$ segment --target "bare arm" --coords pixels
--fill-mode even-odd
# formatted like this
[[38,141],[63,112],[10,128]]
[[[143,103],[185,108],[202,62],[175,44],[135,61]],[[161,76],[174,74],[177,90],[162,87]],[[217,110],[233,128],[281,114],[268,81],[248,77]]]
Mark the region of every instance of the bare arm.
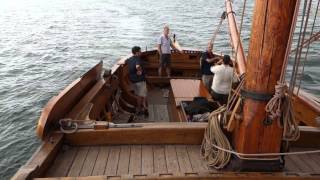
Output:
[[162,55],[161,46],[161,44],[157,44],[157,50],[160,56]]
[[220,57],[213,57],[215,58],[207,59],[205,60],[209,63],[215,63],[219,61],[220,59]]
[[172,48],[180,52],[181,54],[183,52],[179,44],[177,42],[177,45],[173,43],[172,42],[170,39],[170,44],[171,48]]

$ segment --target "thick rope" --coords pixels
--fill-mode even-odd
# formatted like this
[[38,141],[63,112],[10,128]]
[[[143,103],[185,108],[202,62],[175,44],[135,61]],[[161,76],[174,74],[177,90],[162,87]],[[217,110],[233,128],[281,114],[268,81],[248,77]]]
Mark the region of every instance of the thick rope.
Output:
[[283,99],[285,96],[286,88],[286,84],[278,81],[276,86],[275,87],[275,94],[271,100],[270,100],[266,106],[265,111],[270,115],[268,115],[270,119],[275,119],[281,117],[282,113],[281,106]]
[[217,169],[220,169],[226,166],[230,160],[231,156],[231,154],[227,152],[214,148],[215,146],[219,147],[223,147],[223,149],[226,149],[231,150],[231,146],[228,140],[224,134],[220,127],[220,123],[219,118],[225,110],[225,106],[223,106],[218,109],[210,114],[207,128],[205,130],[204,138],[201,147],[200,155],[207,161],[208,166],[213,167]]

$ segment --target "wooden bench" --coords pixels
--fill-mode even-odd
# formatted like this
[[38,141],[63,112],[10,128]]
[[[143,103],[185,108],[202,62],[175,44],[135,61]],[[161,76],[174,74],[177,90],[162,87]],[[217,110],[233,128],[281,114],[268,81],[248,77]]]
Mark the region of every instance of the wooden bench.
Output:
[[171,79],[170,81],[171,89],[169,94],[169,98],[170,120],[173,121],[187,121],[186,116],[183,110],[180,106],[182,101],[191,101],[196,97],[204,97],[208,99],[208,100],[212,100],[212,98],[210,94],[206,88],[201,80],[183,79]]

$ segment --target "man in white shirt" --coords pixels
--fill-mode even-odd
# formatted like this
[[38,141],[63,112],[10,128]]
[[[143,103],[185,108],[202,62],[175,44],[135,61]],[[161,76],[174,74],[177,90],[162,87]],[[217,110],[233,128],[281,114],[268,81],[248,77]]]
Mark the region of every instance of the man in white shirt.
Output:
[[237,80],[233,73],[234,73],[233,68],[234,67],[231,67],[232,62],[229,55],[224,55],[223,59],[223,63],[221,65],[213,66],[210,69],[212,73],[214,73],[213,81],[211,86],[212,92],[211,92],[214,99],[215,100],[217,101],[222,105],[227,103],[229,93],[232,87],[232,82],[236,82]]
[[165,25],[163,29],[163,34],[158,38],[157,42],[157,46],[158,52],[160,56],[158,74],[159,72],[159,76],[162,76],[162,69],[165,68],[166,68],[166,72],[168,77],[171,75],[171,71],[170,67],[171,61],[171,51],[170,47],[177,49],[172,42],[169,36],[169,26],[167,25]]

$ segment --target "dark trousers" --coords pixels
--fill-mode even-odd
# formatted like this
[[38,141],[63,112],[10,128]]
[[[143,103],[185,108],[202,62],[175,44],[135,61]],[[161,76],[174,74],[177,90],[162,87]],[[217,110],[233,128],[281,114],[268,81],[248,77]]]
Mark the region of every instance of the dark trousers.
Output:
[[228,99],[228,95],[222,94],[217,93],[212,90],[211,89],[211,94],[213,98],[213,100],[218,101],[220,104],[221,105],[227,104]]

